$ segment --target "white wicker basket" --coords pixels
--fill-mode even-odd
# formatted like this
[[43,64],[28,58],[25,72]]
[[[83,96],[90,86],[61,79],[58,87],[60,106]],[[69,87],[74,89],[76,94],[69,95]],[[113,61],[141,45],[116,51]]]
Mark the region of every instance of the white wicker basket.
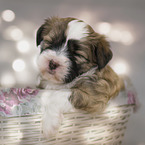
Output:
[[76,112],[74,113],[64,114],[64,119],[62,124],[57,135],[56,136],[49,139],[45,139],[43,136],[41,126],[42,128],[42,119],[41,115],[35,115],[19,117],[9,117],[11,118],[0,117],[0,145],[37,145],[35,144],[41,145],[45,144],[50,145],[120,145],[122,141],[130,114],[132,113],[133,105],[125,105],[121,106],[115,107],[109,109],[102,114],[100,115],[96,115],[96,116],[84,113]]

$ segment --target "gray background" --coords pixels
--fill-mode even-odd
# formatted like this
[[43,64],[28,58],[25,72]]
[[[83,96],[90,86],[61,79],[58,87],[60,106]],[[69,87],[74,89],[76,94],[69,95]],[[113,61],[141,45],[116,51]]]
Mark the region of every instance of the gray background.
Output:
[[[35,32],[38,27],[42,24],[44,19],[50,16],[54,16],[66,17],[70,16],[80,18],[89,23],[97,31],[97,25],[101,22],[108,22],[115,28],[121,29],[121,31],[126,30],[132,34],[133,40],[132,44],[126,45],[118,41],[111,41],[111,48],[113,52],[114,56],[110,64],[112,65],[120,59],[126,62],[128,71],[126,72],[130,77],[138,93],[138,96],[142,105],[139,111],[130,118],[124,140],[123,145],[145,145],[145,108],[144,104],[145,100],[145,82],[144,84],[145,78],[145,28],[145,0],[22,0],[24,1],[16,0],[0,0],[0,75],[1,85],[6,86],[12,86],[8,84],[3,84],[2,79],[5,77],[9,79],[6,75],[10,75],[10,80],[15,81],[15,86],[19,87],[23,87],[27,85],[33,86],[36,83],[37,69],[35,65],[36,55],[38,51],[35,45]],[[9,40],[5,39],[5,30],[10,26],[15,26],[22,30],[23,34],[22,40],[25,39],[29,42],[30,48],[29,52],[25,53],[20,53],[16,47],[17,41]],[[25,69],[23,71],[19,72],[14,71],[12,67],[13,61],[18,58],[23,59],[26,65]],[[5,22],[2,18],[1,14],[5,9],[10,9],[15,13],[15,17],[14,21],[10,22]]]

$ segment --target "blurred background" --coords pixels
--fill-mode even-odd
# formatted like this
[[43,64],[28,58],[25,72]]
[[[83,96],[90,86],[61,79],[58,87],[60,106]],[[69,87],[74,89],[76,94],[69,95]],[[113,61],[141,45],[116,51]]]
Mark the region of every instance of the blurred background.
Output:
[[43,22],[45,18],[52,16],[69,17],[76,17],[83,20],[90,25],[98,32],[106,35],[111,44],[111,48],[114,55],[112,60],[110,64],[115,71],[119,74],[127,74],[131,79],[138,93],[138,96],[142,105],[139,111],[131,116],[125,136],[123,143],[123,145],[145,145],[145,108],[144,104],[145,100],[145,75],[145,28],[145,0],[119,0],[121,1],[113,0],[45,0],[27,0],[23,1],[17,0],[0,0],[0,87],[18,87],[35,86],[36,82],[37,72],[38,74],[36,62],[37,56],[39,52],[35,45],[35,36],[36,32],[39,27]]

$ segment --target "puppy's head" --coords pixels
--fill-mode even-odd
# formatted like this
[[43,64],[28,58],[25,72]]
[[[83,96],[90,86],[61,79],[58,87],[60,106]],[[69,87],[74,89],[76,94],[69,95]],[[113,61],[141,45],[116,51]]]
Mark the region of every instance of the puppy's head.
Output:
[[61,84],[68,83],[81,74],[85,72],[86,72],[93,67],[97,67],[100,71],[109,61],[112,57],[112,53],[109,47],[109,43],[106,41],[104,36],[99,34],[95,32],[94,31],[89,25],[82,21],[74,18],[63,18],[53,17],[48,19],[47,19],[43,25],[38,29],[37,34],[37,39],[36,37],[37,44],[40,48],[40,54],[38,58],[38,66],[42,77],[46,80],[50,81],[54,83]]

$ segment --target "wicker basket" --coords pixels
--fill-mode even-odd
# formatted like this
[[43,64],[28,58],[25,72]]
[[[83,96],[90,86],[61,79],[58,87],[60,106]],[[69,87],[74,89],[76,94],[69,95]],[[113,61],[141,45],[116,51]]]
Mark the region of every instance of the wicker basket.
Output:
[[62,124],[57,135],[47,140],[43,136],[41,126],[42,128],[42,116],[40,115],[35,115],[20,117],[9,117],[11,118],[0,117],[0,145],[16,145],[20,144],[27,145],[37,145],[35,144],[41,145],[45,144],[50,145],[117,145],[121,144],[129,117],[132,113],[133,105],[124,105],[122,106],[114,107],[106,110],[103,114],[94,116],[89,114],[77,112],[74,113],[64,114],[64,119]]

